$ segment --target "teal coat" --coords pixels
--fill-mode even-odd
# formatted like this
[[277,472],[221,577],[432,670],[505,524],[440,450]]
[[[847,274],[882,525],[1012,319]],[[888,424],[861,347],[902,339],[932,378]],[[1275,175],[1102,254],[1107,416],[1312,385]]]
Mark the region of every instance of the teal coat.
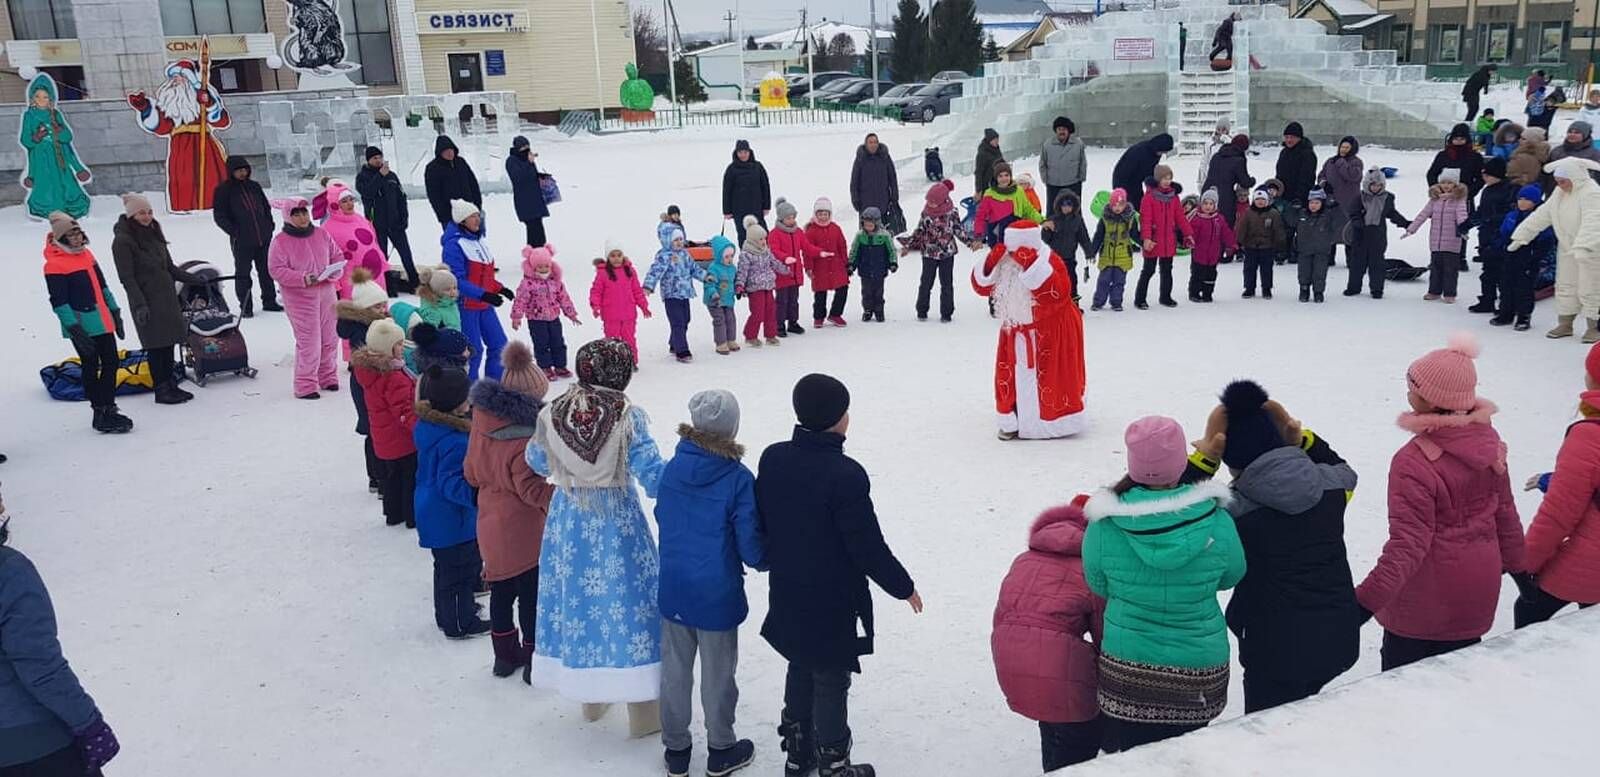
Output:
[[1094,495],[1084,508],[1091,522],[1083,542],[1084,574],[1090,589],[1106,599],[1102,652],[1120,660],[1173,667],[1204,668],[1229,664],[1230,650],[1225,620],[1216,593],[1234,587],[1245,576],[1245,556],[1232,517],[1225,508],[1228,486],[1210,482],[1163,491],[1136,487],[1120,496],[1105,490]]
[[703,285],[703,301],[707,306],[734,307],[736,302],[735,284],[737,264],[729,265],[719,259],[715,259],[705,269]]

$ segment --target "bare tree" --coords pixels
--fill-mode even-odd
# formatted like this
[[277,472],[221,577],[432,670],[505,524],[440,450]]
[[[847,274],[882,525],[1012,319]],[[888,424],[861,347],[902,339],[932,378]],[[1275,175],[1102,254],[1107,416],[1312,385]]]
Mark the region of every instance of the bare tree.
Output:
[[825,64],[819,64],[820,69],[829,70],[854,70],[856,51],[854,42],[849,34],[841,32],[831,38],[824,49],[818,49],[822,54],[821,58]]
[[663,27],[648,6],[638,6],[633,9],[632,16],[636,62],[641,73],[665,75],[668,71],[667,36]]

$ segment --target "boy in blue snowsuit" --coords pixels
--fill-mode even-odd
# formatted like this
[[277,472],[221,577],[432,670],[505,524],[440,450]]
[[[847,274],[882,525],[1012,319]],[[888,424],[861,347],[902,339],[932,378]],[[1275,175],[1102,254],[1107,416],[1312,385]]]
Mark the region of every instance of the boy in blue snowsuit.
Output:
[[468,375],[473,381],[478,378],[480,361],[485,375],[497,379],[502,376],[500,354],[507,340],[496,310],[504,301],[514,299],[515,294],[497,280],[495,262],[486,240],[486,226],[478,208],[467,201],[453,200],[451,204],[453,222],[445,226],[441,240],[443,261],[457,280],[462,329],[469,343],[470,355]]
[[691,301],[695,296],[692,280],[705,283],[706,271],[689,256],[684,229],[676,222],[663,218],[658,225],[658,239],[662,245],[641,284],[646,294],[653,293],[659,283],[670,326],[669,347],[679,362],[687,362],[693,359],[687,341],[687,330],[691,317]]
[[414,497],[414,510],[419,544],[431,551],[434,560],[433,581],[436,624],[448,639],[462,639],[490,633],[490,623],[478,617],[473,595],[481,580],[482,564],[476,537],[477,510],[475,493],[463,476],[470,421],[467,416],[470,379],[460,370],[435,365],[422,375],[418,388],[417,423],[413,435],[417,451],[417,467]]
[[1543,193],[1539,185],[1531,184],[1519,189],[1515,208],[1505,216],[1499,230],[1498,248],[1504,255],[1500,309],[1490,324],[1497,326],[1514,325],[1515,331],[1526,331],[1531,328],[1531,316],[1535,302],[1534,291],[1543,260],[1555,250],[1556,239],[1553,230],[1545,229],[1533,241],[1514,251],[1507,250],[1512,235],[1516,229],[1542,203]]

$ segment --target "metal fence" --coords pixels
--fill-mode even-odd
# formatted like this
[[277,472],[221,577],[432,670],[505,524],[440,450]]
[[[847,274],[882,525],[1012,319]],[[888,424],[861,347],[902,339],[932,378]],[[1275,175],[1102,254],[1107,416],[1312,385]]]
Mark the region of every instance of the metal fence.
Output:
[[653,119],[645,121],[626,121],[621,118],[595,118],[592,113],[585,117],[563,117],[563,129],[572,124],[586,128],[598,134],[663,130],[699,126],[734,126],[752,128],[775,126],[827,124],[849,124],[884,121],[900,121],[900,111],[895,108],[875,108],[868,106],[831,106],[815,108],[766,109],[750,108],[727,111],[694,111],[680,108],[656,111]]

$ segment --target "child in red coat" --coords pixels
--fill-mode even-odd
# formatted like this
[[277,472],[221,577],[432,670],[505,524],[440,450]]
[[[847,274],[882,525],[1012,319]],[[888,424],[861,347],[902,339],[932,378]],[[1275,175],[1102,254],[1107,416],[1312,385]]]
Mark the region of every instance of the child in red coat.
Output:
[[1188,297],[1191,303],[1212,303],[1217,275],[1217,267],[1223,256],[1233,254],[1237,249],[1236,235],[1219,209],[1219,194],[1215,188],[1206,190],[1201,196],[1199,208],[1187,217],[1193,241]]
[[647,319],[652,317],[638,274],[620,246],[613,241],[607,240],[605,258],[595,260],[596,274],[591,288],[590,301],[593,315],[602,320],[605,337],[625,340],[633,351],[635,368],[637,372],[639,352],[636,339],[637,319],[639,312]]
[[775,204],[778,219],[769,234],[769,247],[774,257],[783,262],[793,259],[792,274],[778,276],[775,291],[775,301],[778,320],[778,337],[786,337],[790,334],[804,334],[806,330],[799,323],[799,295],[805,279],[804,271],[820,260],[833,257],[833,253],[815,245],[798,225],[796,206],[780,196]]
[[412,435],[416,424],[414,380],[406,370],[403,355],[405,334],[393,320],[384,319],[372,323],[368,329],[365,346],[353,352],[351,360],[355,378],[362,388],[373,449],[381,467],[380,490],[386,523],[415,529],[414,496],[418,455]]
[[[849,278],[847,268],[849,245],[841,228],[833,221],[831,200],[823,196],[815,201],[813,218],[804,229],[807,240],[818,249],[818,258],[807,265],[806,270],[810,276],[813,295],[813,328],[822,328],[825,323],[838,327],[847,326],[843,314],[847,303]],[[832,304],[828,305],[828,294],[831,290],[833,294]]]
[[1087,522],[1082,506],[1089,497],[1080,494],[1070,504],[1050,509],[1036,519],[1029,532],[1029,550],[1016,558],[1002,584],[994,615],[991,645],[998,681],[1012,711],[1039,722],[1043,767],[1046,772],[1092,759],[1099,754],[1103,726],[1097,699],[1098,684],[1097,667],[1105,602],[1090,591],[1084,577],[1081,549]]
[[1135,296],[1135,307],[1148,310],[1147,297],[1150,280],[1159,271],[1160,276],[1159,303],[1165,307],[1176,307],[1177,303],[1172,298],[1172,270],[1180,239],[1184,246],[1193,248],[1194,240],[1189,223],[1184,217],[1180,186],[1174,183],[1172,169],[1166,165],[1156,165],[1152,182],[1147,182],[1146,192],[1140,206],[1140,224],[1144,258]]

